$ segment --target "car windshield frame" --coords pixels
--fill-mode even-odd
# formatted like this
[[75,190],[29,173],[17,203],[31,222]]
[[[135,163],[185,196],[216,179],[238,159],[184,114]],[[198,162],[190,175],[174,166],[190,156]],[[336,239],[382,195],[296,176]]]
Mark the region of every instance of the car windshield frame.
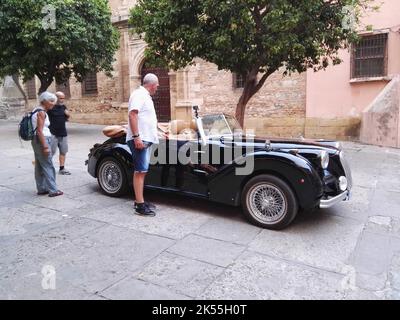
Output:
[[238,135],[238,134],[243,135],[243,130],[240,125],[234,117],[229,115],[221,114],[214,114],[212,115],[207,115],[202,117],[203,128],[204,134],[207,138],[227,136]]

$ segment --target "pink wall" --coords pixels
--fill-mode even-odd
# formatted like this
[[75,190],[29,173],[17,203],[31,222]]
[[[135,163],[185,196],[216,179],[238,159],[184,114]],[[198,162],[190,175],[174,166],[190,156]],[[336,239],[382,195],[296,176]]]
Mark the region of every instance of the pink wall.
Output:
[[[383,89],[388,82],[383,80],[379,81],[374,81],[350,83],[350,52],[347,50],[343,50],[340,55],[343,61],[341,65],[329,67],[326,71],[320,71],[316,73],[311,70],[307,71],[307,117],[312,118],[328,118],[361,116],[362,111],[366,108]],[[388,47],[388,76],[391,77],[396,74],[400,74],[400,35],[399,31],[400,27],[400,0],[384,0],[378,12],[371,12],[366,14],[362,22],[362,26],[372,25],[374,30],[385,28],[392,28],[389,32]]]

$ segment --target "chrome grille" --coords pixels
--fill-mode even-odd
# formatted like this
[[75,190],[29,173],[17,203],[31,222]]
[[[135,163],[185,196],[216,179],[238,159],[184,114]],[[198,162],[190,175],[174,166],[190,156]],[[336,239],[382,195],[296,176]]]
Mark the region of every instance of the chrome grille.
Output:
[[340,157],[341,163],[345,172],[346,177],[348,180],[348,189],[351,190],[353,183],[353,181],[351,173],[350,167],[346,158],[345,159],[344,151],[341,151],[340,153]]

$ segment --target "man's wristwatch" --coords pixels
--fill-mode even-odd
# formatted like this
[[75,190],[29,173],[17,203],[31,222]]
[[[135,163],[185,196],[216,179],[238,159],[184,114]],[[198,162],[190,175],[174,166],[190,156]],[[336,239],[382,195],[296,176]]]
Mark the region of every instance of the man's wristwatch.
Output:
[[133,136],[134,140],[135,139],[141,136],[139,135],[141,134],[136,134],[134,135]]

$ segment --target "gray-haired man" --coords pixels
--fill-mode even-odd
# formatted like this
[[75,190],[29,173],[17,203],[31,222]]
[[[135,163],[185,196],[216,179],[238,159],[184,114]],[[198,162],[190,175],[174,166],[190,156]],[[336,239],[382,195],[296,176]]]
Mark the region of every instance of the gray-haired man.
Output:
[[151,145],[159,143],[157,125],[158,123],[153,101],[151,96],[155,94],[159,85],[158,77],[153,74],[147,74],[143,80],[143,86],[133,92],[130,98],[129,104],[128,115],[129,122],[126,141],[132,153],[134,168],[133,182],[136,200],[135,203],[135,213],[147,216],[155,216],[155,206],[145,201],[143,193],[145,177],[149,169]]

